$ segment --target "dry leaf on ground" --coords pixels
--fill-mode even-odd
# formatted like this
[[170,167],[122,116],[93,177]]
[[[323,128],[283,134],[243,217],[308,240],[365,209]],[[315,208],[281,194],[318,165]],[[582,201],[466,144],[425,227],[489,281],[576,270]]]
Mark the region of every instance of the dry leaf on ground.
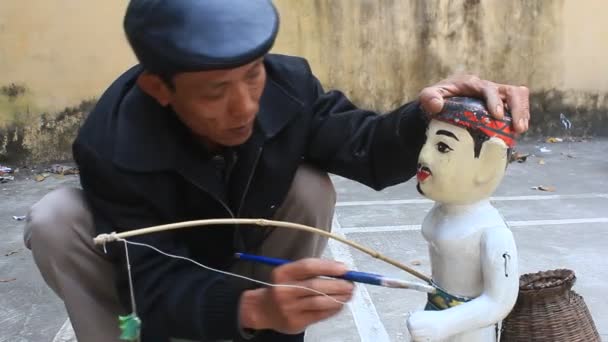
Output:
[[511,154],[510,162],[512,162],[516,161],[520,163],[526,162],[527,158],[531,155],[517,152],[515,152]]
[[537,190],[551,192],[555,192],[556,190],[557,189],[553,186],[547,186],[542,185],[534,187],[533,187],[530,189]]
[[546,139],[546,143],[554,143],[563,142],[563,139],[561,138],[554,137],[550,137]]
[[47,178],[52,175],[49,173],[41,173],[43,174],[36,175],[34,179],[38,182],[44,181]]
[[21,249],[16,250],[12,251],[11,251],[5,254],[6,257],[7,255],[7,257],[18,253]]

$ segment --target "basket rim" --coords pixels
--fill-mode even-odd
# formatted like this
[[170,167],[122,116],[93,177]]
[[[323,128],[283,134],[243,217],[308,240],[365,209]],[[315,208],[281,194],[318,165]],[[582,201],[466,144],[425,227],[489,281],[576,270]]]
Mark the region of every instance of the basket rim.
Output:
[[560,287],[571,288],[575,282],[576,278],[574,271],[569,269],[555,269],[553,270],[541,271],[534,273],[523,274],[520,278],[520,291],[534,291]]

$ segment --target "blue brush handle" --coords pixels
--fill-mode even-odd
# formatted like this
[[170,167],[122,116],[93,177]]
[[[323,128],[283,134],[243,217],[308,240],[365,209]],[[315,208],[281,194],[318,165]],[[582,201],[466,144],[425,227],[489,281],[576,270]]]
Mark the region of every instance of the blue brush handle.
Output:
[[[340,276],[328,276],[332,278],[342,279],[355,282],[383,286],[383,276],[376,274],[369,273],[356,271],[347,271],[344,275]],[[255,255],[243,253],[235,253],[235,257],[242,260],[250,261],[264,264],[274,266],[278,266],[286,264],[293,261],[288,260]]]
[[336,278],[338,278],[350,281],[374,285],[383,286],[383,276],[371,273],[362,272],[356,271],[349,271],[342,276]]

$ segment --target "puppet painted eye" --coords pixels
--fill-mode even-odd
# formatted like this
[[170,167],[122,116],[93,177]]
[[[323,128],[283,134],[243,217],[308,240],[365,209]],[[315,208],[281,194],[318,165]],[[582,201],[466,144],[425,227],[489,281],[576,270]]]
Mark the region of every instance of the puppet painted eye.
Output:
[[437,149],[440,153],[444,153],[444,154],[454,150],[451,148],[446,144],[442,142],[439,142],[437,145]]

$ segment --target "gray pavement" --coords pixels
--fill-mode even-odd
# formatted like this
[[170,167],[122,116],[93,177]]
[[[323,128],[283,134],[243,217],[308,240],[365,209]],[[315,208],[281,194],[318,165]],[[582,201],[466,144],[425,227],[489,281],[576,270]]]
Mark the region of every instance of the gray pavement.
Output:
[[[520,253],[520,271],[525,273],[566,267],[575,271],[578,279],[573,289],[584,297],[603,340],[608,341],[608,262],[605,256],[608,242],[608,140],[594,139],[587,142],[550,144],[524,143],[518,147],[519,152],[534,153],[525,163],[514,163],[509,166],[505,180],[492,201],[512,227]],[[27,179],[0,185],[0,281],[0,301],[0,342],[68,341],[71,333],[64,326],[66,315],[62,304],[44,284],[27,250],[22,245],[22,222],[13,221],[12,215],[25,215],[27,208],[45,193],[56,187],[77,184],[76,176],[67,176],[61,179],[50,178],[39,183]],[[339,196],[333,230],[352,240],[382,252],[427,274],[430,270],[425,242],[419,233],[419,225],[432,204],[416,193],[414,181],[377,192],[340,177],[333,177]],[[309,328],[306,341],[409,341],[405,323],[408,312],[420,309],[425,301],[424,295],[417,292],[358,285],[356,297],[340,315]],[[340,244],[331,242],[325,257],[342,260],[354,268],[414,280],[410,275]],[[555,186],[556,192],[546,192],[530,189],[538,185]],[[551,153],[540,153],[540,145],[551,149]]]

